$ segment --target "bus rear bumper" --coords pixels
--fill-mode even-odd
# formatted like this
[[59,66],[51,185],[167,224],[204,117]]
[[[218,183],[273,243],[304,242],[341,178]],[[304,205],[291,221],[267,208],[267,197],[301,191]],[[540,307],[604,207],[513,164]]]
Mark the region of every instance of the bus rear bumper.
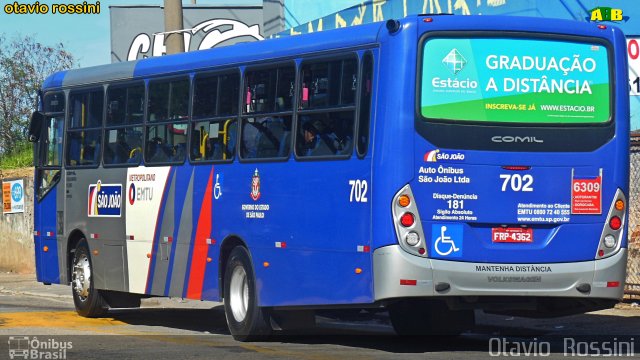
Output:
[[507,297],[565,297],[591,299],[608,299],[619,300],[623,296],[627,256],[627,249],[622,249],[614,255],[605,259],[581,262],[538,264],[508,264],[478,263],[438,260],[419,257],[406,253],[397,244],[376,249],[373,254],[375,299],[379,301],[397,298],[418,297],[492,296]]

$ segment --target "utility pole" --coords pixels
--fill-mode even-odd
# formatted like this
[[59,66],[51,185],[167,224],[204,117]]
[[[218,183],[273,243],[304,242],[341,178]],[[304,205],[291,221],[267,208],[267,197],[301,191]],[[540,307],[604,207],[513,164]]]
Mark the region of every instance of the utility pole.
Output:
[[184,38],[182,32],[175,32],[183,29],[183,12],[181,0],[164,0],[165,28],[165,41],[167,52],[167,54],[175,54],[184,52]]

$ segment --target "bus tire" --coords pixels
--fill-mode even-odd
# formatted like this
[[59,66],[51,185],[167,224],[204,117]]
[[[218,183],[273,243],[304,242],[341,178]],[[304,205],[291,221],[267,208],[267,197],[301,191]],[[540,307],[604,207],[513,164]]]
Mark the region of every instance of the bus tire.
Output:
[[247,341],[264,340],[273,332],[270,321],[270,315],[268,309],[258,306],[258,298],[256,290],[255,274],[252,267],[248,251],[245,247],[237,246],[231,252],[227,261],[224,277],[224,306],[226,319],[231,334],[237,341]]
[[473,310],[450,310],[444,302],[436,300],[410,299],[396,302],[388,306],[389,316],[393,327],[396,333],[400,336],[456,336],[472,328],[475,324],[475,316]]
[[86,239],[81,239],[78,243],[73,253],[73,258],[71,266],[71,280],[72,294],[76,311],[79,315],[90,318],[104,315],[108,311],[108,306],[101,294],[94,286],[94,280],[92,274],[93,269],[88,245]]

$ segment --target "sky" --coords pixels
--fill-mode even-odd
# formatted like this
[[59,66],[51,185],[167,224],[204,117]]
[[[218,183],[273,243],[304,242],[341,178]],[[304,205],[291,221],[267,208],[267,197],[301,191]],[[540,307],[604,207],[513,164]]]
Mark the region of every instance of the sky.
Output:
[[[159,5],[163,1],[155,0],[135,0],[134,2],[125,0],[102,0],[100,14],[73,15],[49,14],[32,14],[27,15],[7,14],[4,10],[0,11],[0,33],[10,38],[18,35],[23,36],[27,35],[34,36],[37,41],[47,45],[63,43],[65,48],[75,56],[78,64],[82,67],[111,63],[110,52],[110,26],[109,5],[146,4]],[[40,3],[50,5],[61,1],[41,0]],[[26,4],[34,4],[35,1],[27,0],[17,1]],[[95,1],[88,0],[88,3],[95,3]],[[2,3],[12,3],[11,0]],[[64,1],[61,3],[73,3]]]
[[[52,45],[63,42],[65,48],[75,56],[78,65],[84,67],[111,63],[110,50],[110,24],[109,5],[139,5],[143,4],[162,5],[164,0],[101,0],[101,13],[94,15],[74,15],[48,14],[18,15],[5,13],[4,9],[0,9],[0,33],[10,38],[16,35],[24,36],[29,35],[34,36],[37,41],[47,45]],[[41,0],[38,3],[50,5],[54,3],[81,3],[81,1]],[[197,0],[197,4],[205,4],[220,3],[220,0]],[[18,3],[27,4],[35,4],[36,0],[18,0]],[[2,6],[14,3],[12,0],[2,1]],[[91,4],[95,4],[96,0],[86,0]],[[191,1],[184,1],[186,5]]]

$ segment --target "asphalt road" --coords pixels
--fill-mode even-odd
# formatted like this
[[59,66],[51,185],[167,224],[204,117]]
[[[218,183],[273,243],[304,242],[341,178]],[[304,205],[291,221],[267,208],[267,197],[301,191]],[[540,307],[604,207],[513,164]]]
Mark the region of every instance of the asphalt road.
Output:
[[606,355],[609,348],[611,354],[625,358],[638,357],[640,338],[640,308],[634,304],[624,304],[614,309],[575,316],[552,319],[536,320],[476,313],[478,325],[473,331],[451,338],[414,338],[406,339],[395,336],[384,312],[373,316],[362,314],[345,319],[317,317],[317,325],[314,329],[276,336],[268,342],[245,343],[237,342],[228,334],[222,305],[218,303],[187,301],[180,299],[154,299],[144,300],[142,309],[111,310],[106,318],[88,319],[77,316],[74,310],[69,286],[45,286],[34,281],[32,275],[0,274],[0,358],[25,358],[112,359],[307,359],[313,360],[328,359],[476,359],[520,355],[524,357],[526,352],[549,358],[567,358],[583,355]]

